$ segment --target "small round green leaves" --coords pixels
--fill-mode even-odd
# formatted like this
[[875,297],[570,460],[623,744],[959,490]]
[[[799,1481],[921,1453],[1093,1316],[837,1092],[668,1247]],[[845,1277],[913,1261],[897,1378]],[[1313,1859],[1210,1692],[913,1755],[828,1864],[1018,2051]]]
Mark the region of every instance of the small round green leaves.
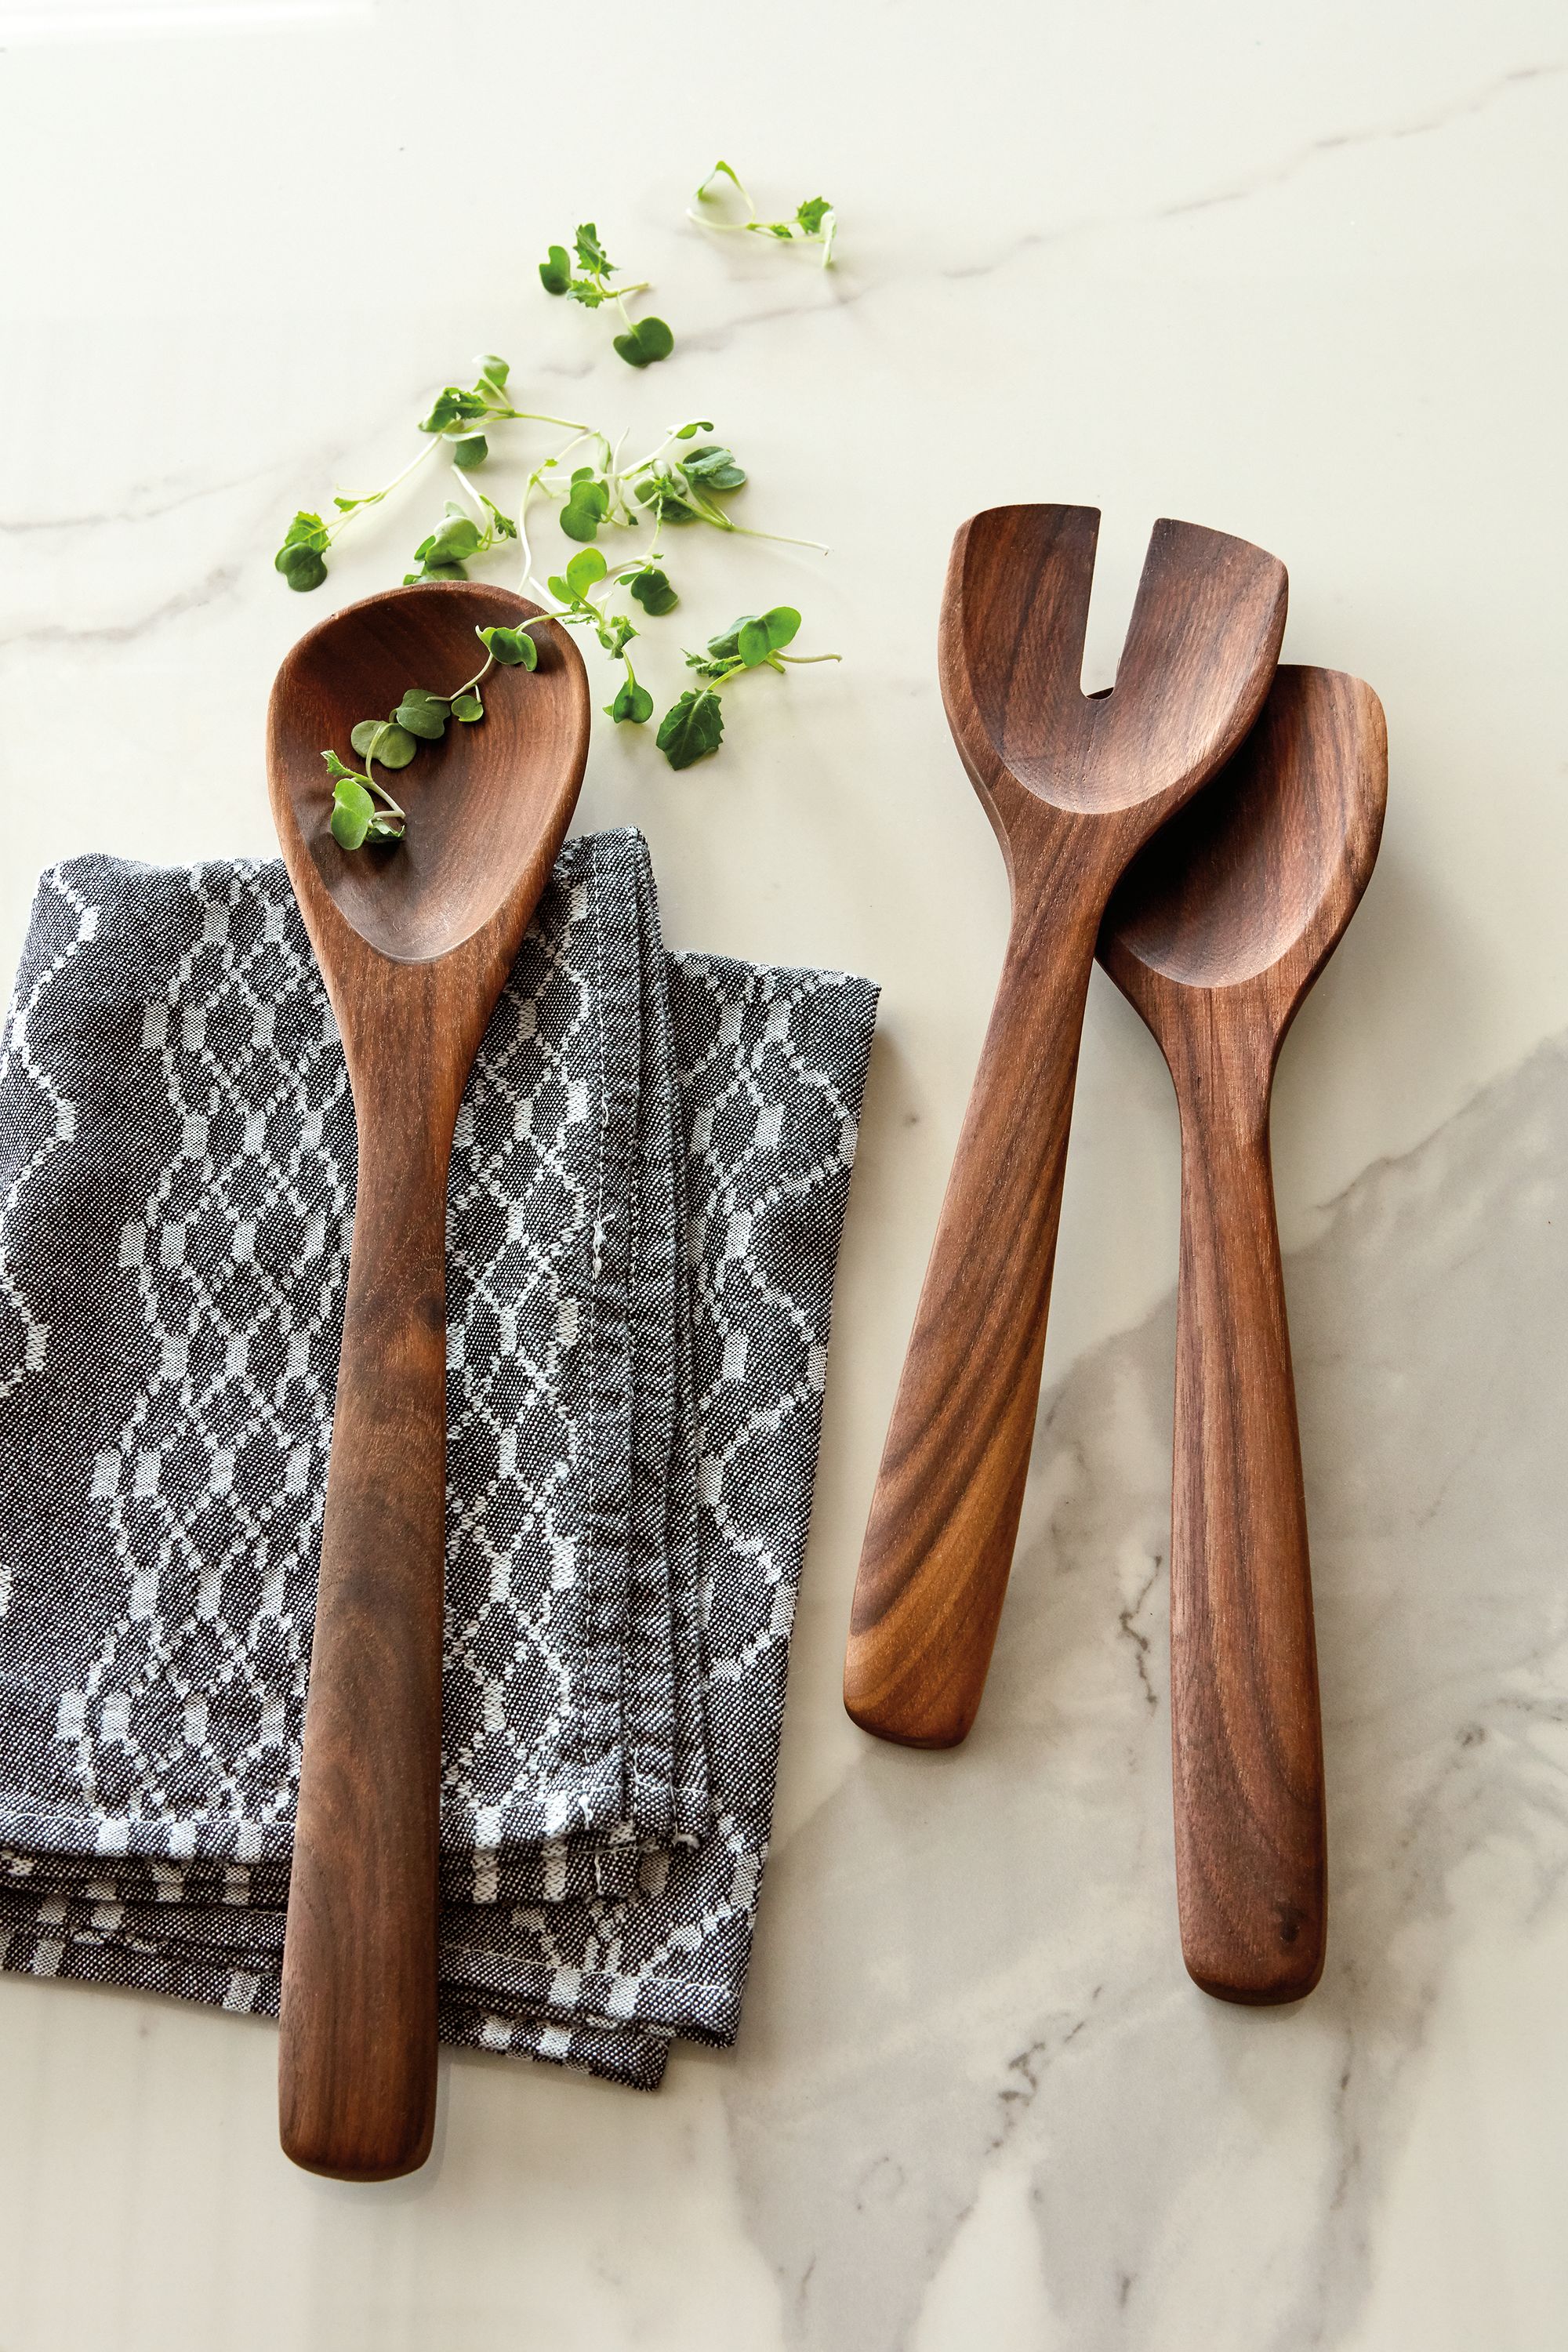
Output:
[[463,471],[473,470],[484,463],[489,454],[488,439],[481,434],[470,434],[454,439],[451,451],[451,463]]
[[365,720],[355,726],[351,736],[352,747],[368,761],[374,760],[391,771],[407,767],[418,748],[415,736],[392,720]]
[[723,731],[722,710],[718,695],[710,688],[689,688],[681,694],[662,720],[657,734],[657,744],[673,769],[683,770],[718,749]]
[[477,694],[469,692],[459,695],[454,698],[451,707],[452,716],[462,723],[473,723],[484,719],[484,704]]
[[466,510],[453,502],[447,502],[444,520],[418,550],[419,558],[429,566],[445,566],[461,562],[479,550],[482,536],[480,527]]
[[674,349],[673,334],[666,322],[656,316],[650,315],[635,322],[627,331],[613,338],[613,349],[627,364],[639,369],[668,357]]
[[706,489],[715,491],[733,490],[744,485],[748,477],[730,450],[722,445],[708,444],[692,450],[681,459],[681,467],[689,480],[700,483]]
[[678,593],[663,570],[658,567],[649,567],[633,575],[629,583],[629,593],[649,616],[662,616],[672,611],[679,601]]
[[324,556],[331,543],[328,528],[320,516],[301,509],[294,515],[275,558],[275,569],[283,575],[291,589],[304,593],[318,587],[328,575]]
[[386,792],[372,783],[369,778],[346,767],[332,750],[321,753],[333,786],[333,808],[330,828],[342,847],[352,850],[360,847],[367,838],[395,839],[405,832],[405,815]]
[[570,257],[565,248],[558,244],[549,247],[546,261],[539,266],[539,277],[546,291],[558,297],[566,294],[571,284],[572,271]]
[[531,671],[537,667],[538,651],[533,638],[527,628],[511,629],[501,625],[479,629],[477,633],[495,662],[503,666],[521,666]]
[[482,392],[447,385],[438,394],[426,416],[421,422],[419,429],[426,433],[443,433],[455,424],[484,416],[487,413],[488,404]]
[[392,715],[394,722],[409,735],[426,740],[438,740],[443,737],[450,709],[448,701],[423,688],[410,688],[405,690],[402,702]]
[[591,547],[583,549],[569,561],[564,576],[567,596],[570,601],[580,601],[585,594],[588,588],[606,576],[608,568],[605,558],[598,549]]
[[561,528],[567,536],[580,542],[591,542],[608,516],[610,501],[608,486],[589,468],[581,468],[573,477],[567,500],[560,518]]
[[353,780],[339,780],[335,784],[331,829],[335,839],[346,850],[358,849],[367,838],[375,812],[375,805],[368,790]]

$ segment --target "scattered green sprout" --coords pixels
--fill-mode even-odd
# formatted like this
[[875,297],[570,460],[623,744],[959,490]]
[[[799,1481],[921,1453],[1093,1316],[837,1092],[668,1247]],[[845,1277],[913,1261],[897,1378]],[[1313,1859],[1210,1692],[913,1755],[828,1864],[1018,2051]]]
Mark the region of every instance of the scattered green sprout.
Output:
[[784,653],[801,627],[801,614],[795,608],[780,604],[761,614],[741,615],[728,629],[710,638],[703,654],[686,653],[687,664],[707,684],[683,691],[661,722],[656,740],[672,768],[682,769],[718,750],[724,728],[719,689],[749,670],[768,667],[782,673],[786,665],[801,666],[842,658],[837,654],[799,656]]
[[[334,495],[331,520],[306,509],[296,512],[273,562],[292,589],[305,593],[321,585],[327,574],[326,555],[354,515],[381,504],[441,448],[460,474],[476,468],[489,455],[488,437],[475,428],[479,423],[528,421],[558,425],[575,434],[587,429],[573,421],[515,407],[505,391],[510,363],[494,353],[485,353],[475,362],[479,374],[472,389],[446,385],[417,429],[429,437],[415,457],[381,488],[359,496]],[[428,576],[464,576],[437,572]]]
[[[711,439],[713,420],[695,417],[672,427],[644,455],[623,462],[621,445],[596,427],[517,406],[509,388],[510,366],[496,353],[481,354],[472,386],[444,385],[417,425],[425,444],[392,479],[369,494],[334,497],[331,519],[301,509],[291,520],[274,563],[292,589],[310,592],[323,583],[335,540],[353,517],[384,501],[439,448],[447,455],[454,490],[436,528],[418,541],[404,585],[467,581],[469,563],[512,541],[520,553],[519,590],[547,607],[539,618],[587,630],[622,674],[605,713],[616,723],[643,727],[653,718],[656,698],[637,675],[628,648],[640,634],[631,608],[643,619],[666,617],[681,601],[662,555],[665,531],[702,524],[718,531],[827,551],[821,542],[762,530],[734,520],[727,500],[747,485],[747,472],[727,443]],[[488,658],[473,677],[448,695],[412,687],[386,719],[359,721],[350,741],[365,764],[355,771],[331,750],[322,753],[333,788],[332,833],[345,849],[393,843],[405,835],[408,818],[382,778],[409,764],[421,740],[440,740],[449,721],[475,723],[485,716],[480,688],[494,665],[536,667],[532,620],[515,629],[481,629]],[[704,682],[679,694],[656,730],[656,744],[675,769],[717,751],[724,732],[719,689],[749,668],[840,658],[784,654],[801,623],[793,606],[742,617],[686,661]],[[570,437],[530,469],[512,517],[469,478],[490,461],[495,427],[521,423],[560,425]],[[540,275],[548,288],[595,307],[646,289],[608,286],[613,271],[591,224],[577,232],[578,278],[563,247],[553,247]],[[577,546],[563,571],[538,577],[530,521],[541,501],[554,509],[562,533]],[[648,541],[629,559],[614,562],[597,543],[602,534],[650,530]],[[626,321],[629,335],[657,331],[634,366],[665,356],[673,342],[660,320]],[[831,242],[831,209],[816,199],[798,214],[801,234]],[[625,335],[615,345],[627,358]]]
[[[753,200],[731,164],[720,159],[696,192],[697,203],[710,208],[704,213],[689,209],[688,217],[700,226],[723,233],[754,234],[783,242],[816,244],[821,247],[821,267],[831,267],[837,227],[836,211],[828,199],[819,196],[802,201],[790,219],[760,219]],[[726,192],[714,184],[726,179],[747,207],[745,219],[717,217],[711,208]]]
[[629,365],[640,369],[668,357],[674,347],[673,334],[664,320],[650,314],[635,321],[626,306],[627,299],[648,290],[648,280],[615,288],[609,281],[621,274],[608,257],[593,222],[578,226],[574,243],[576,268],[564,246],[551,245],[545,261],[539,266],[539,277],[547,293],[568,298],[591,310],[613,304],[622,322],[622,331],[613,337],[613,349]]

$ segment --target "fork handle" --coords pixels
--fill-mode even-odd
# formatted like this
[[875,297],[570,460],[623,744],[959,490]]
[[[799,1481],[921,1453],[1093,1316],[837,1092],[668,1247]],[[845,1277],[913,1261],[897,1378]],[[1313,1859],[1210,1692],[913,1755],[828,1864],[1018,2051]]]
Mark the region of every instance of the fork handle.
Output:
[[942,1206],[875,1489],[856,1588],[845,1675],[845,1706],[865,1730],[905,1745],[943,1748],[965,1738],[980,1704],[1014,1550],[1034,1433],[1080,1034],[1099,920],[1113,877],[1047,864],[1039,881],[1015,879],[1014,916],[1004,970]]
[[1269,1051],[1227,1048],[1214,1020],[1191,1024],[1174,1057],[1183,1132],[1181,1263],[1178,1291],[1171,1570],[1173,1751],[1178,1898],[1184,1958],[1194,1980],[1215,1997],[1257,2006],[1291,2000],[1311,1990],[1322,1969],[1326,1932],[1326,1840],[1321,1723],[1304,1492],[1268,1143]]
[[282,1972],[279,2061],[279,2131],[285,2153],[305,2168],[349,2179],[383,2179],[417,2168],[431,2147],[437,2089],[438,1849],[446,1441],[445,1216],[450,1131],[442,1108],[408,1087],[403,1100],[359,1103],[359,1169],[344,1326],[335,1404]]

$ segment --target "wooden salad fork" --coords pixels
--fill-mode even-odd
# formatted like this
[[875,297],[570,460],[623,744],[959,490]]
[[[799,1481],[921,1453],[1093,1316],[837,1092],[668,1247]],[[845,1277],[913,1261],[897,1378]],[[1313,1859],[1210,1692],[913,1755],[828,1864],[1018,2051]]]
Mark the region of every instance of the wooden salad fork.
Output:
[[282,1976],[279,2066],[280,2133],[285,2152],[304,2168],[352,2179],[380,2179],[417,2168],[431,2147],[437,2081],[438,1845],[447,1424],[445,1251],[447,1166],[464,1085],[560,846],[586,763],[590,700],[581,655],[558,627],[537,631],[538,670],[503,669],[486,688],[483,720],[453,726],[395,778],[408,828],[395,847],[343,850],[333,838],[324,749],[347,752],[353,726],[393,709],[411,685],[438,693],[479,667],[476,626],[515,626],[539,609],[498,588],[457,584],[394,590],[344,609],[305,635],[282,663],[270,701],[268,758],[272,808],[286,864],[343,1040],[359,1132],[356,1201],[327,1492]]
[[1086,698],[1080,677],[1099,517],[1096,509],[1022,505],[983,511],[960,529],[949,564],[939,659],[944,701],[958,749],[1004,848],[1014,908],[1005,968],[946,1193],[883,1455],[859,1568],[844,1680],[847,1709],[869,1732],[910,1745],[943,1748],[964,1738],[980,1702],[1014,1549],[1033,1435],[1080,1030],[1099,925],[1113,885],[1147,837],[1223,765],[1250,729],[1272,678],[1285,619],[1285,568],[1250,543],[1177,520],[1155,524],[1114,690]]
[[1386,792],[1386,735],[1379,699],[1362,681],[1323,669],[1281,667],[1255,730],[1222,776],[1148,844],[1115,891],[1100,939],[1100,959],[1160,1043],[1175,1085],[1182,1130],[1182,1233],[1178,1297],[1171,1561],[1172,1717],[1178,1898],[1184,1963],[1198,1985],[1222,1999],[1259,2005],[1300,1999],[1319,1981],[1326,1943],[1326,1840],[1321,1742],[1305,1504],[1270,1165],[1269,1104],[1276,1061],[1291,1021],[1352,918],[1377,856]]

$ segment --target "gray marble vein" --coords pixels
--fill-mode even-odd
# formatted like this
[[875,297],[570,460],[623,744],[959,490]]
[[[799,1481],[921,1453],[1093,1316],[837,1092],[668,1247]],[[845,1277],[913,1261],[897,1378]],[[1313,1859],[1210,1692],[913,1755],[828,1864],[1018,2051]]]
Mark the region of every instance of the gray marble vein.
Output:
[[1466,1866],[1486,1851],[1520,1856],[1519,1923],[1548,1901],[1568,1864],[1568,1581],[1562,1574],[1568,1463],[1560,1431],[1568,1288],[1568,1037],[1543,1046],[1406,1157],[1368,1168],[1287,1268],[1314,1554],[1331,1815],[1331,1957],[1319,1993],[1293,2011],[1249,2013],[1209,2002],[1184,1979],[1175,1939],[1170,1827],[1165,1590],[1173,1303],[1080,1362],[1044,1406],[1023,1536],[984,1708],[967,1748],[934,1757],[867,1744],[851,1776],[774,1857],[741,2062],[727,2090],[747,2224],[781,2277],[793,2344],[896,2352],[989,2177],[1022,2168],[1046,2284],[1065,2345],[1175,2352],[1189,2345],[1276,2352],[1344,2342],[1366,2291],[1381,2197],[1405,2133],[1429,2016],[1474,1906]]

